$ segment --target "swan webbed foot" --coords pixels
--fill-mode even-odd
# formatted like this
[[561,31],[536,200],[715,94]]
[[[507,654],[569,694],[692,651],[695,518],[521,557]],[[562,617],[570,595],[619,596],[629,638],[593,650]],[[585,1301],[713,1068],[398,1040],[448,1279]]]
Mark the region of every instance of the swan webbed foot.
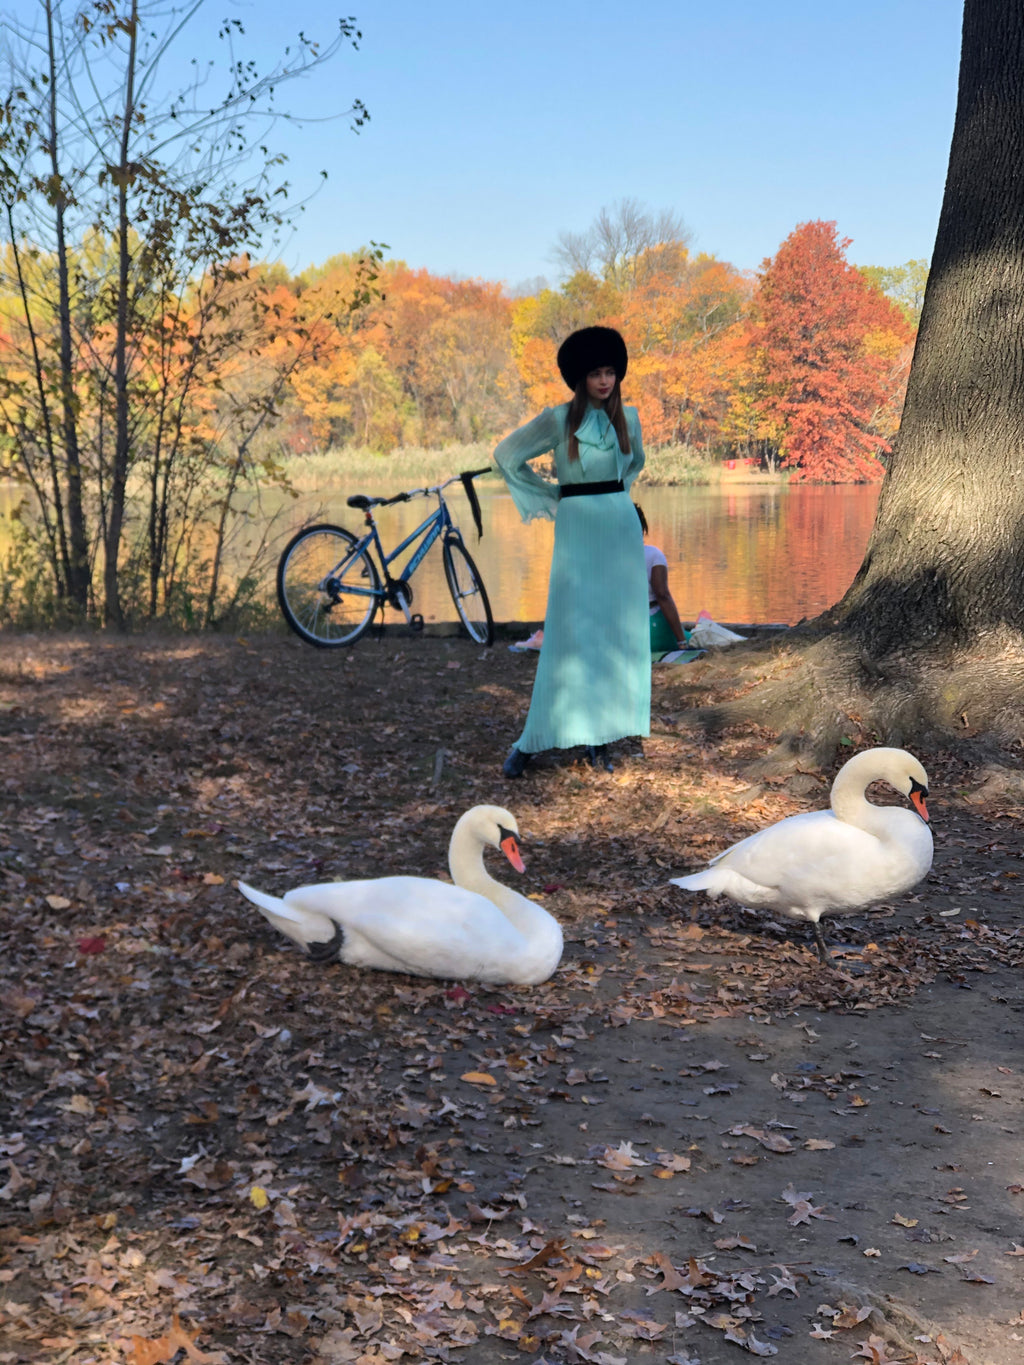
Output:
[[344,934],[340,925],[336,924],[331,939],[326,941],[309,943],[306,947],[309,958],[319,965],[324,965],[337,960],[344,942]]

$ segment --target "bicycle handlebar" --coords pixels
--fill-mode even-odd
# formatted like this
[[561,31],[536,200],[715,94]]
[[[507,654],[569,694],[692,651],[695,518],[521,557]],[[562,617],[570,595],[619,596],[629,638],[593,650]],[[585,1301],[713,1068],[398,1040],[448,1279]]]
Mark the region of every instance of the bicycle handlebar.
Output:
[[441,484],[428,488],[422,488],[404,491],[389,498],[371,497],[364,495],[352,495],[346,500],[349,506],[366,511],[375,506],[387,506],[408,501],[416,497],[436,494],[440,497],[443,489],[456,482],[461,482],[469,502],[478,537],[482,537],[483,529],[480,505],[472,480],[479,475],[490,472],[490,467],[455,474]]

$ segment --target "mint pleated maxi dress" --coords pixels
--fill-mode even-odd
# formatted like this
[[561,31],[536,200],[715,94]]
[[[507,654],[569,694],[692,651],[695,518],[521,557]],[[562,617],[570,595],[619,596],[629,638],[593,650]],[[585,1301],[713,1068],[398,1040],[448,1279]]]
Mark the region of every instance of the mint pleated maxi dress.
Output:
[[[566,423],[569,404],[549,408],[501,442],[493,455],[524,521],[543,516],[556,521],[543,640],[527,720],[516,747],[526,754],[581,745],[602,745],[624,737],[650,734],[651,657],[649,643],[648,589],[641,526],[628,490],[644,462],[640,425],[635,408],[624,408],[631,449],[622,453],[614,428],[603,409],[589,408],[576,432],[580,459],[570,461]],[[598,483],[621,480],[626,491],[560,497],[558,485]],[[528,466],[530,460],[553,452],[558,484],[542,477]]]

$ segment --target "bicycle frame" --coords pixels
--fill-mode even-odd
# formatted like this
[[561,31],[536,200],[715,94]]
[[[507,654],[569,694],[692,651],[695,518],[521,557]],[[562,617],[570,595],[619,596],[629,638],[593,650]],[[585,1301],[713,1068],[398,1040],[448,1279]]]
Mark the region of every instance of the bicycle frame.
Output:
[[[339,564],[339,570],[372,545],[382,571],[383,583],[381,590],[365,589],[365,596],[375,598],[401,610],[410,626],[414,626],[418,619],[409,609],[410,594],[402,591],[438,538],[462,540],[461,533],[455,525],[442,493],[443,486],[413,491],[412,496],[436,494],[439,506],[432,512],[389,554],[385,552],[371,507],[364,510],[365,523],[369,529]],[[391,574],[391,565],[418,539],[419,544],[402,568],[397,577]],[[353,593],[362,591],[349,586],[348,591]]]

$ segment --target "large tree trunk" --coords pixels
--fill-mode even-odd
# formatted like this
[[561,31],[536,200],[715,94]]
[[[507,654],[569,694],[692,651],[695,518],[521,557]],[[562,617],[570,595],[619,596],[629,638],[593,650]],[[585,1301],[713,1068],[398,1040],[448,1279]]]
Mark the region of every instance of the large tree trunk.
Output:
[[695,677],[740,669],[734,700],[693,711],[695,721],[711,727],[752,722],[777,733],[779,743],[753,766],[770,771],[811,763],[833,764],[837,745],[891,743],[919,747],[969,740],[980,754],[994,740],[1024,743],[1024,85],[1024,6],[999,0],[965,0],[958,103],[945,192],[903,417],[881,493],[876,522],[860,571],[841,603],[776,647],[757,645],[755,657],[701,667]]
[[966,0],[957,110],[943,204],[905,407],[864,565],[837,611],[838,621],[852,630],[875,659],[910,648],[970,646],[994,630],[1018,636],[1024,626],[1024,115],[1024,7],[1001,0]]

